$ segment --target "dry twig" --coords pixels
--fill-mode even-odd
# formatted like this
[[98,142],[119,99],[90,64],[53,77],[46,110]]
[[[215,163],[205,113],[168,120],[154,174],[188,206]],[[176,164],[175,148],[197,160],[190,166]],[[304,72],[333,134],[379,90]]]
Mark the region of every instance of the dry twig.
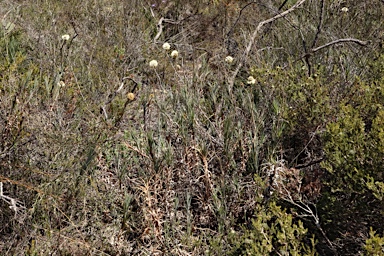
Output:
[[260,22],[253,33],[251,38],[234,72],[228,83],[228,89],[229,93],[231,93],[236,77],[243,65],[248,56],[251,49],[255,42],[258,35],[261,30],[265,25],[275,21],[278,19],[285,17],[287,15],[292,12],[304,3],[307,0],[299,0],[299,1],[295,3],[292,7],[287,10],[283,12],[278,14],[271,18]]

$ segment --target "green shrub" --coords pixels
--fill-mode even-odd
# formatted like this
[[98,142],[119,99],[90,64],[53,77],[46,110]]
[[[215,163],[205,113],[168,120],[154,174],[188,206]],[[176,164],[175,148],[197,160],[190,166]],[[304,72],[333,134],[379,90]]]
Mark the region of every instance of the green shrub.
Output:
[[[380,76],[376,80],[365,83],[356,78],[350,87],[348,92],[338,105],[339,112],[335,114],[335,119],[328,123],[324,135],[324,152],[327,159],[321,164],[328,172],[327,178],[324,182],[327,189],[323,192],[323,196],[319,203],[322,217],[327,222],[326,226],[333,240],[337,235],[333,230],[351,230],[351,238],[362,247],[364,240],[356,235],[358,229],[367,233],[370,226],[382,233],[381,221],[384,213],[381,209],[384,205],[382,184],[384,179],[382,168],[384,161],[384,150],[383,132],[384,116],[383,93],[384,85]],[[355,222],[350,220],[348,216],[354,216],[361,221]]]
[[315,248],[314,250],[315,243],[314,239],[309,239],[306,237],[307,233],[307,229],[305,229],[302,222],[296,219],[279,206],[278,206],[273,202],[268,205],[268,208],[258,207],[257,217],[252,222],[252,228],[246,230],[244,235],[232,255],[317,255]]
[[365,242],[365,244],[364,249],[366,250],[366,254],[363,255],[377,256],[381,256],[384,255],[384,237],[381,237],[374,232],[371,227],[370,233],[369,231],[370,237]]

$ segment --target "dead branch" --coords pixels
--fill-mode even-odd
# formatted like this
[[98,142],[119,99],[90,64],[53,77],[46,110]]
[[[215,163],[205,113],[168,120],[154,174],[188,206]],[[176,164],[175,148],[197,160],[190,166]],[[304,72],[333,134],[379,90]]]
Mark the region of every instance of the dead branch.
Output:
[[[157,43],[157,41],[160,37],[163,31],[163,22],[166,23],[174,24],[178,24],[178,22],[176,22],[170,19],[166,19],[163,17],[161,17],[157,24],[157,28],[158,32],[155,36],[154,39],[154,43]],[[152,9],[151,10],[152,12]]]
[[311,51],[312,54],[320,50],[333,45],[336,44],[351,42],[355,43],[361,46],[367,46],[369,43],[369,41],[364,41],[352,38],[345,38],[343,39],[338,39],[334,41],[327,43],[326,44],[313,49]]
[[165,18],[161,17],[157,25],[158,32],[154,38],[154,42],[156,43],[158,38],[161,36],[163,29],[163,27],[162,22],[165,20],[163,19]]
[[284,17],[295,10],[296,9],[303,4],[306,0],[299,0],[289,9],[283,12],[278,14],[271,18],[263,21],[259,23],[252,35],[252,36],[244,52],[242,57],[239,62],[232,76],[229,81],[228,86],[228,90],[230,94],[231,92],[237,75],[242,67],[244,62],[247,58],[251,49],[255,42],[257,37],[263,26]]

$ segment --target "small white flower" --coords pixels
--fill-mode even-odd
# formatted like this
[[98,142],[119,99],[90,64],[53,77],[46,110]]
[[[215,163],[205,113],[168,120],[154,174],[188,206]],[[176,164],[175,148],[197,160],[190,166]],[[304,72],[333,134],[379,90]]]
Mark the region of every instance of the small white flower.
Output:
[[60,81],[57,83],[58,87],[65,87],[65,83],[62,81]]
[[174,50],[171,52],[171,57],[173,58],[177,58],[179,54],[178,51]]
[[104,11],[110,13],[113,11],[112,7],[109,7],[107,6],[103,8]]
[[171,48],[170,44],[166,42],[166,43],[163,44],[162,47],[164,50],[169,50]]
[[343,7],[341,10],[342,12],[346,13],[350,10],[346,7]]
[[158,62],[156,60],[152,60],[149,62],[149,66],[152,67],[157,67],[158,66]]
[[70,36],[67,34],[65,34],[61,36],[62,40],[66,40],[65,41],[69,40]]
[[249,76],[247,80],[247,84],[255,84],[256,82],[255,78],[253,76]]
[[234,58],[231,56],[227,56],[225,59],[226,62],[230,64],[233,62]]
[[254,241],[250,239],[244,239],[244,242],[248,244],[254,244]]

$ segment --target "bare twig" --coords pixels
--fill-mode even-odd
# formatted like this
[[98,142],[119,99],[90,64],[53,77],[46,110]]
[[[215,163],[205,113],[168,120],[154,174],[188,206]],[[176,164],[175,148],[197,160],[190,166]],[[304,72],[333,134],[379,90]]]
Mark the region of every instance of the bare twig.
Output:
[[244,52],[242,57],[239,62],[233,74],[228,83],[228,90],[231,94],[236,77],[243,65],[248,56],[251,49],[255,42],[258,35],[262,28],[262,27],[283,17],[284,17],[296,9],[303,4],[306,0],[298,0],[292,7],[287,10],[283,12],[278,14],[271,18],[263,21],[259,23],[252,35],[252,36]]
[[163,27],[162,22],[165,20],[163,19],[165,18],[161,17],[157,25],[158,32],[154,38],[154,43],[156,43],[157,39],[161,36],[163,29]]
[[[298,208],[304,212],[304,214],[300,215],[297,216],[300,217],[308,217],[313,218],[313,220],[316,226],[323,236],[329,246],[334,252],[336,251],[333,244],[332,243],[322,228],[320,224],[320,221],[316,211],[315,213],[307,203],[303,203],[302,200],[295,201],[291,196],[289,193],[286,199],[285,197],[284,200],[290,203]],[[316,210],[316,207],[313,203],[313,205]]]
[[[366,46],[371,42],[369,41],[364,41],[352,38],[345,38],[343,39],[338,39],[331,42],[327,43],[323,45],[312,49],[308,52],[307,52],[297,59],[296,58],[295,62],[303,59],[308,64],[311,64],[309,62],[308,60],[312,54],[313,55],[316,52],[336,44],[349,43],[355,43],[361,46]],[[309,65],[309,69],[310,67],[310,65]]]
[[318,126],[314,132],[312,134],[309,140],[305,146],[303,148],[294,158],[291,162],[290,165],[295,162],[302,153],[306,150],[307,150],[307,149],[309,145],[313,140],[317,134],[318,129],[319,131],[320,126]]
[[278,10],[280,11],[285,5],[288,1],[289,0],[284,0],[284,1],[280,6]]
[[[124,88],[124,80],[128,79],[129,80],[133,82],[134,82],[134,86],[131,92],[134,92],[138,86],[139,84],[139,82],[134,79],[133,75],[130,76],[122,78],[122,81],[118,89],[114,92],[108,96],[108,100],[105,102],[103,106],[101,106],[101,111],[104,115],[106,121],[108,119],[108,115],[106,109],[107,105],[109,105]],[[127,100],[126,104],[128,102]],[[126,108],[126,105],[125,106]]]
[[[320,6],[321,4],[321,9],[320,13],[319,22],[317,27],[317,31],[315,35],[314,39],[310,48],[313,49],[315,46],[319,38],[319,36],[322,30],[323,22],[323,18],[325,5],[324,4],[324,0],[321,0]],[[312,55],[308,53],[308,48],[306,47],[306,43],[304,37],[301,32],[304,48],[305,54],[304,60],[307,66],[308,70],[308,76],[310,77],[312,74],[312,66],[310,60],[310,55]]]
[[154,43],[157,43],[157,41],[160,37],[163,31],[163,22],[168,23],[174,24],[178,24],[178,22],[176,22],[170,19],[166,19],[163,17],[161,17],[157,24],[157,28],[158,32],[154,38]]
[[15,199],[10,197],[3,194],[3,184],[4,183],[0,182],[0,198],[11,206],[8,207],[13,210],[15,213],[15,217],[19,211],[20,210],[25,210],[26,208],[23,203],[18,200]]
[[212,192],[213,188],[213,186],[211,178],[211,173],[208,168],[208,164],[207,157],[202,151],[195,147],[192,147],[194,150],[200,154],[202,162],[203,162],[204,174],[197,179],[200,180],[200,178],[204,178],[204,182],[206,190],[206,198],[207,200],[210,196]]
[[321,0],[321,10],[320,14],[319,21],[317,28],[317,31],[311,47],[312,48],[316,45],[317,41],[322,30],[323,20],[324,10],[325,6],[324,4],[324,0]]
[[237,24],[240,19],[241,16],[243,11],[249,6],[252,4],[254,4],[257,2],[249,2],[251,3],[247,3],[245,6],[244,5],[241,9],[237,18],[233,24],[231,28],[227,34],[227,36],[230,36],[233,32],[233,31]]
[[269,182],[272,189],[277,192],[279,198],[289,203],[297,208],[298,212],[296,217],[305,218],[309,218],[313,221],[317,228],[319,230],[329,246],[331,250],[336,251],[334,246],[324,231],[321,226],[320,219],[318,215],[316,205],[305,199],[301,191],[302,178],[299,173],[296,169],[288,169],[285,165],[284,160],[282,160],[273,165],[267,166],[267,174],[271,180]]
[[136,152],[140,155],[148,159],[149,159],[151,158],[139,149],[133,146],[126,142],[124,142],[124,144],[127,148],[132,150]]
[[314,53],[327,47],[331,46],[335,44],[346,43],[350,42],[355,43],[361,46],[367,46],[369,43],[369,41],[364,41],[352,38],[345,38],[343,39],[338,39],[334,41],[328,43],[324,45],[318,47],[311,50],[311,53]]

